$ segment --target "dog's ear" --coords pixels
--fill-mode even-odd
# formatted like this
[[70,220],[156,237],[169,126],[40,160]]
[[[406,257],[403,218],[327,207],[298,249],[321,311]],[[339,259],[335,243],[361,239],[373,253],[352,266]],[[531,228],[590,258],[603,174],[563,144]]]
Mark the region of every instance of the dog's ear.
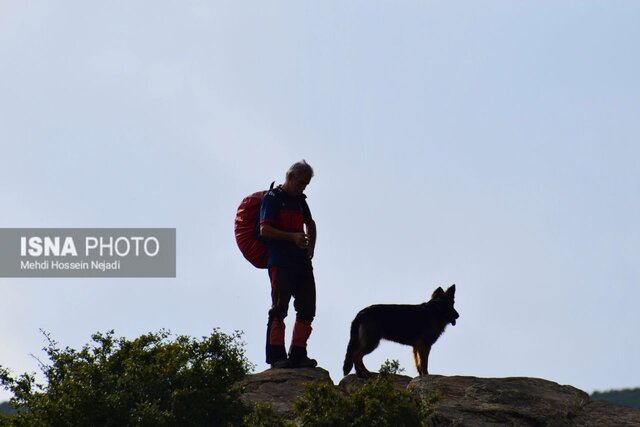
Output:
[[433,292],[432,297],[432,299],[439,298],[437,297],[442,297],[445,295],[444,290],[440,287],[439,287]]
[[455,296],[455,292],[456,288],[454,283],[453,285],[449,287],[445,293],[448,297],[452,298]]

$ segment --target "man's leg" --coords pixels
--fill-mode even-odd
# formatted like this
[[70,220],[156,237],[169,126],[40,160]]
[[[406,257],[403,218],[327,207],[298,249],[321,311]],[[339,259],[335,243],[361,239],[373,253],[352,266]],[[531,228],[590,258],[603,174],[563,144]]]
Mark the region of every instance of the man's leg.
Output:
[[296,321],[294,326],[291,346],[289,352],[289,357],[294,366],[305,367],[315,367],[318,363],[314,360],[308,358],[307,351],[307,342],[311,334],[312,330],[311,324],[315,316],[316,304],[316,294],[314,277],[312,268],[310,267],[299,273],[298,280],[295,290],[295,296],[294,307],[296,311]]
[[271,294],[272,300],[272,306],[269,312],[269,318],[267,327],[266,352],[266,363],[280,367],[285,367],[283,361],[287,361],[287,355],[285,347],[285,325],[284,320],[287,316],[288,306],[291,296],[290,288],[284,279],[286,276],[286,272],[283,273],[279,268],[273,267],[268,269],[272,290]]

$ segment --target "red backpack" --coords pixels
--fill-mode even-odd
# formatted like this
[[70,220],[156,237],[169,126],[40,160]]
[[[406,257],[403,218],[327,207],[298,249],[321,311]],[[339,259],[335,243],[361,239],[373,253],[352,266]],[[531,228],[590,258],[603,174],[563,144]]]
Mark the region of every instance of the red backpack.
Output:
[[[245,197],[241,202],[237,210],[234,226],[235,236],[238,247],[245,258],[253,265],[257,268],[267,268],[267,249],[265,244],[260,240],[259,233],[259,228],[260,208],[263,197],[269,190],[264,190],[256,192]],[[270,187],[270,191],[274,185],[274,181]]]

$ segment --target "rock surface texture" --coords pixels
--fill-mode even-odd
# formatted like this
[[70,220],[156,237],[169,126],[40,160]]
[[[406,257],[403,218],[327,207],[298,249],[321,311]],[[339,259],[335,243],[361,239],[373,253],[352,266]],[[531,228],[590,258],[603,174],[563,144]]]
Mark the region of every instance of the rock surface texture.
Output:
[[587,393],[573,387],[535,378],[487,378],[431,376],[413,379],[407,388],[422,393],[436,393],[440,396],[436,418],[433,424],[447,426],[496,426],[500,425],[527,426],[640,426],[640,410],[617,406],[606,402],[592,401]]
[[[608,427],[627,426],[640,427],[640,410],[618,406],[607,402],[591,400],[587,393],[573,387],[535,378],[483,378],[454,376],[450,377],[434,375],[412,379],[406,376],[394,375],[392,379],[397,388],[406,388],[422,395],[437,395],[437,412],[430,424],[436,426],[578,426]],[[305,383],[317,381],[333,384],[328,372],[320,368],[303,369],[274,369],[248,376],[241,384],[244,389],[243,399],[249,403],[263,403],[271,405],[277,412],[289,416],[294,400],[304,392]],[[343,379],[338,387],[348,393],[361,386],[366,381],[350,375]]]
[[321,368],[301,368],[297,369],[270,369],[263,372],[247,376],[239,385],[244,389],[242,396],[244,402],[254,404],[262,403],[271,405],[274,410],[281,414],[290,415],[294,400],[303,394],[305,388],[305,384],[318,381],[333,384],[328,371]]

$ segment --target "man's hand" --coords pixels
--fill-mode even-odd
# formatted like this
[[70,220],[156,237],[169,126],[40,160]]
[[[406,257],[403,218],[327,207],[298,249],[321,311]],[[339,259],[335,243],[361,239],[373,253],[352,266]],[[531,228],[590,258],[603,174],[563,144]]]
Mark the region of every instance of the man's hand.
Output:
[[307,234],[299,232],[301,233],[293,233],[292,239],[295,244],[300,248],[307,250],[308,259],[312,259],[314,255],[314,246],[311,242],[311,236]]
[[298,233],[291,233],[292,237],[292,241],[300,248],[307,248],[308,250],[310,242],[310,238],[307,234],[300,232],[296,232]]
[[312,259],[314,255],[315,241],[314,235],[315,231],[315,223],[312,223],[312,225],[309,229],[311,233],[297,232],[284,232],[268,224],[262,224],[260,228],[260,234],[262,237],[280,240],[287,240],[293,242],[298,247],[302,249],[306,249],[309,259]]

